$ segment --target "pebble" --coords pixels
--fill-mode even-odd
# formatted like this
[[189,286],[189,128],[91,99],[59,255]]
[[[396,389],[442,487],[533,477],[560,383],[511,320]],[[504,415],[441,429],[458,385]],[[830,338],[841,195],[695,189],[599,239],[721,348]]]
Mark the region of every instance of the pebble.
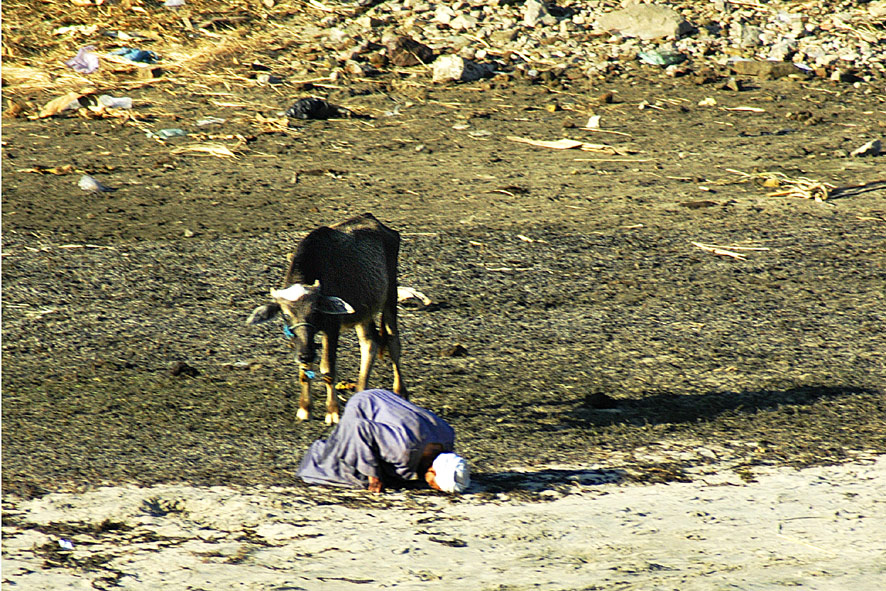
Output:
[[854,157],[873,156],[878,156],[881,151],[881,142],[879,139],[868,142],[850,153],[850,155]]
[[668,7],[652,4],[632,4],[623,9],[605,13],[597,19],[597,25],[601,30],[618,32],[625,36],[647,39],[678,37],[691,31],[693,27],[676,11]]
[[438,58],[433,64],[433,82],[454,81],[470,82],[491,76],[494,70],[490,64],[474,62],[457,55],[446,55]]
[[106,186],[90,175],[82,175],[78,183],[78,187],[82,190],[95,193],[112,191],[116,190]]
[[736,74],[775,79],[794,74],[798,74],[802,72],[791,62],[777,62],[762,60],[740,60],[735,62],[730,66]]

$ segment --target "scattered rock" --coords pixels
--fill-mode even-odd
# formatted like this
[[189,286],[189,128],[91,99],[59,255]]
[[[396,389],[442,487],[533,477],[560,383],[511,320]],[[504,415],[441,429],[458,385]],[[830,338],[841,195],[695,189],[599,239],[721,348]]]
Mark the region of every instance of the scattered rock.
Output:
[[495,70],[490,64],[480,63],[465,59],[456,55],[447,55],[437,58],[433,64],[433,82],[457,81],[468,82],[479,80],[491,76]]
[[407,36],[400,36],[389,42],[387,46],[388,58],[395,66],[402,67],[409,67],[418,65],[431,64],[434,60],[434,51],[429,47]]
[[160,78],[164,75],[164,70],[160,67],[146,67],[142,68],[137,68],[136,73],[136,77],[141,80],[147,80]]
[[881,153],[881,142],[879,139],[868,142],[850,153],[850,155],[854,157],[877,156]]
[[547,18],[551,18],[546,5],[542,2],[538,0],[527,0],[523,7],[523,22],[524,26],[533,28],[545,23]]
[[471,30],[476,28],[478,22],[477,19],[469,15],[461,14],[454,18],[449,22],[449,26],[454,30]]
[[626,37],[636,37],[647,40],[666,37],[679,37],[693,30],[692,26],[675,10],[662,6],[647,4],[636,4],[604,14],[597,19],[597,28],[607,31],[615,31]]
[[279,84],[283,83],[283,79],[278,76],[266,73],[260,73],[255,76],[256,81],[261,84]]
[[743,83],[742,85],[741,81],[734,77],[731,77],[724,83],[723,88],[726,90],[731,90],[737,92],[744,90]]
[[199,371],[195,368],[183,361],[177,361],[172,363],[169,370],[170,375],[175,377],[182,376],[194,377],[199,375]]
[[730,65],[735,74],[772,79],[777,79],[789,75],[803,73],[793,62],[777,62],[762,60],[739,60]]
[[678,205],[692,210],[713,207],[714,207],[720,204],[714,201],[708,200],[700,200],[694,201],[682,202]]
[[466,348],[460,344],[456,344],[452,346],[445,349],[440,352],[440,357],[463,357],[468,355],[468,352]]
[[82,175],[78,183],[78,186],[81,190],[94,193],[115,191],[116,189],[106,186],[90,175]]

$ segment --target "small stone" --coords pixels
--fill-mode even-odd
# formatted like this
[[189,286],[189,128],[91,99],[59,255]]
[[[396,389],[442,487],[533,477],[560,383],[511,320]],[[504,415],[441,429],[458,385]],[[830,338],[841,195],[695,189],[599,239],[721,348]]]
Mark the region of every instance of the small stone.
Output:
[[739,33],[740,43],[742,47],[756,47],[762,45],[761,36],[761,30],[759,27],[750,25],[739,25]]
[[364,29],[371,29],[379,27],[385,24],[383,20],[369,15],[358,18],[356,22],[357,25]]
[[195,368],[183,361],[175,361],[170,367],[169,374],[175,377],[184,376],[194,377],[199,375],[199,371]]
[[641,39],[653,39],[667,37],[679,37],[693,30],[692,26],[675,10],[662,6],[650,4],[635,4],[623,9],[603,14],[598,19],[596,24],[599,29],[606,31],[616,31],[626,37],[637,37]]
[[468,351],[462,344],[456,344],[452,346],[445,349],[440,352],[440,357],[463,357],[468,355]]
[[78,183],[78,187],[84,191],[96,193],[114,191],[115,189],[106,186],[90,175],[82,175]]
[[490,64],[482,64],[468,60],[456,55],[448,55],[437,58],[433,64],[433,82],[456,81],[468,82],[479,80],[492,75],[494,71]]
[[450,21],[449,25],[452,29],[459,30],[471,30],[476,28],[478,21],[476,18],[463,14],[457,16]]
[[388,58],[395,66],[402,67],[408,67],[432,63],[434,60],[434,52],[430,47],[407,36],[400,36],[391,41],[387,44]]
[[877,156],[881,153],[881,142],[878,138],[877,140],[873,140],[852,151],[850,155],[854,157]]
[[743,85],[739,80],[734,77],[730,77],[726,82],[723,87],[725,89],[734,91],[739,92],[743,90]]
[[735,62],[731,66],[732,70],[739,75],[752,76],[775,79],[794,74],[798,74],[802,71],[791,62],[776,62],[761,60],[740,60]]
[[549,15],[546,5],[542,2],[538,0],[527,0],[523,7],[523,24],[524,26],[533,28],[541,24],[544,18]]
[[439,23],[448,25],[455,16],[455,12],[449,6],[441,5],[436,8],[434,20]]
[[260,84],[280,84],[284,81],[278,76],[265,73],[261,73],[256,75],[255,80]]
[[693,81],[695,84],[702,85],[718,81],[720,77],[714,70],[708,67],[706,67],[694,72]]
[[147,80],[159,78],[163,76],[164,72],[162,68],[158,67],[146,67],[144,68],[138,68],[137,71],[136,77],[141,80]]
[[493,31],[490,35],[490,41],[497,45],[502,45],[510,43],[517,37],[517,33],[516,29],[505,29],[503,30],[499,30]]

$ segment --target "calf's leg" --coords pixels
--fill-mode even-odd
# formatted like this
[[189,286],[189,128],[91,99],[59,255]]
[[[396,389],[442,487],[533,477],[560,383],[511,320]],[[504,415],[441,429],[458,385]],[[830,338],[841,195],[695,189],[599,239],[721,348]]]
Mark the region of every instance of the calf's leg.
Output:
[[320,366],[323,381],[326,387],[327,393],[327,410],[324,422],[328,425],[337,424],[339,421],[340,410],[339,401],[335,388],[336,366],[336,359],[339,334],[324,334],[322,338],[322,349],[323,349]]
[[310,390],[311,380],[307,372],[311,370],[311,366],[306,364],[300,364],[299,369],[299,380],[301,389],[301,393],[299,403],[299,408],[297,412],[297,419],[301,421],[311,419],[311,403]]
[[400,364],[401,346],[398,329],[396,307],[396,299],[392,307],[388,302],[382,314],[382,321],[385,337],[385,347],[392,361],[394,378],[393,391],[408,401],[409,394],[402,377]]
[[377,330],[374,322],[371,318],[354,326],[359,340],[361,354],[361,362],[360,371],[357,384],[357,391],[362,391],[368,389],[368,383],[373,364],[378,354],[379,347]]

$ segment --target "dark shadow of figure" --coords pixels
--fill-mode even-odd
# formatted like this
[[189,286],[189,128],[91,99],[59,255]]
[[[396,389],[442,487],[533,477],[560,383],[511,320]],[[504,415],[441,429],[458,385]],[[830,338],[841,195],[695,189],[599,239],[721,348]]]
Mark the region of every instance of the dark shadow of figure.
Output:
[[511,496],[515,493],[527,493],[534,496],[547,491],[567,492],[563,490],[577,486],[595,486],[621,482],[627,478],[627,473],[617,469],[549,469],[533,471],[510,471],[494,473],[476,473],[472,475],[472,483],[466,494],[492,494],[505,493]]
[[[627,424],[678,424],[712,420],[720,416],[732,413],[751,414],[790,406],[799,409],[812,405],[821,400],[836,399],[853,395],[878,393],[870,388],[846,386],[802,386],[785,390],[768,390],[737,392],[714,391],[700,394],[679,394],[658,391],[646,393],[642,398],[612,398],[605,394],[595,393],[588,395],[584,402],[575,407],[575,401],[563,401],[563,405],[573,407],[562,415],[563,423],[574,426]],[[533,411],[528,407],[522,410],[518,408],[529,419],[533,419]]]

